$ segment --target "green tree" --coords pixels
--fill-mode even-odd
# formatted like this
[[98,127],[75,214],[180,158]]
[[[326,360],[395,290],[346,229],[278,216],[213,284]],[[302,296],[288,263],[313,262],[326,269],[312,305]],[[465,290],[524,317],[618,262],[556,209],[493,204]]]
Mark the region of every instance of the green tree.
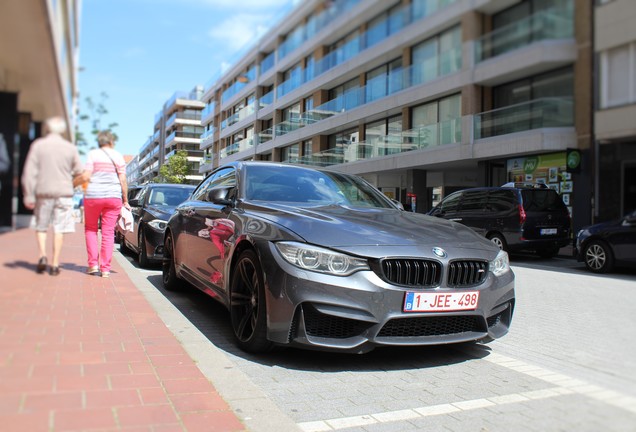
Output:
[[187,158],[188,152],[185,150],[179,150],[168,159],[160,168],[158,177],[154,180],[155,182],[170,183],[183,184],[187,182],[186,176],[190,173],[190,169]]
[[107,92],[101,92],[98,101],[89,96],[84,99],[84,104],[79,106],[78,124],[75,133],[75,141],[83,155],[83,148],[89,147],[88,139],[80,128],[82,124],[87,125],[90,134],[93,138],[93,143],[95,143],[99,132],[104,130],[112,133],[116,141],[118,137],[113,129],[119,125],[114,121],[103,125],[104,118],[109,112],[105,106],[105,102],[108,98]]

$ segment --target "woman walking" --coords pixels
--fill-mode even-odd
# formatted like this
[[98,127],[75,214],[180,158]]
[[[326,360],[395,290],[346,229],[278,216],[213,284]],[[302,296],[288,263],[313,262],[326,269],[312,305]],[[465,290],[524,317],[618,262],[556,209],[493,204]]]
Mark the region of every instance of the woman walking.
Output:
[[[85,236],[88,259],[87,274],[96,275],[101,272],[102,277],[110,277],[112,255],[114,246],[114,229],[120,213],[122,205],[130,208],[127,201],[127,185],[125,171],[125,163],[122,155],[114,149],[114,136],[109,132],[103,131],[98,134],[99,148],[89,151],[82,180],[88,181],[84,201]],[[98,225],[101,217],[101,244],[98,244]]]

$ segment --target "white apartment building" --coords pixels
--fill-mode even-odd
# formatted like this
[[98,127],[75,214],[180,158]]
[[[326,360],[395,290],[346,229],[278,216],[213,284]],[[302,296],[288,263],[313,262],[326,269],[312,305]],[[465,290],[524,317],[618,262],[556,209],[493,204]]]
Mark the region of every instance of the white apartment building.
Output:
[[0,2],[0,135],[12,160],[11,172],[0,175],[0,227],[12,226],[13,215],[26,212],[23,206],[19,180],[26,155],[32,141],[40,135],[42,122],[51,116],[63,116],[69,125],[68,139],[74,140],[73,132],[76,119],[78,57],[79,53],[79,26],[81,10],[81,0],[6,0]]
[[[413,211],[426,212],[442,197],[458,189],[517,181],[543,182],[562,193],[573,214],[575,228],[590,222],[592,125],[592,18],[594,6],[589,2],[569,0],[310,0],[302,2],[229,70],[205,87],[201,149],[206,152],[200,170],[203,174],[228,161],[253,159],[317,165],[361,175]],[[580,163],[568,168],[569,156]]]
[[143,183],[151,181],[158,176],[160,167],[173,155],[178,151],[183,150],[187,151],[190,168],[190,174],[186,177],[189,183],[196,184],[203,178],[199,168],[203,153],[200,147],[202,132],[201,119],[202,111],[205,105],[201,100],[203,92],[202,86],[196,86],[191,92],[175,92],[171,98],[167,100],[160,111],[154,117],[154,132],[142,146],[138,156],[139,160],[136,175],[137,183]]

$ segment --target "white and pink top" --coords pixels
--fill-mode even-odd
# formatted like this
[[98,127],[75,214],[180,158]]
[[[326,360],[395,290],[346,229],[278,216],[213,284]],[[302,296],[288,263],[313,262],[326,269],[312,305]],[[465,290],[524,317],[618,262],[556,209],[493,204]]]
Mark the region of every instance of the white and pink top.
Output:
[[125,162],[122,155],[118,152],[110,148],[100,148],[89,151],[85,166],[85,170],[91,172],[91,176],[89,184],[85,192],[85,199],[106,198],[121,198],[122,194],[122,190],[118,174],[125,174]]

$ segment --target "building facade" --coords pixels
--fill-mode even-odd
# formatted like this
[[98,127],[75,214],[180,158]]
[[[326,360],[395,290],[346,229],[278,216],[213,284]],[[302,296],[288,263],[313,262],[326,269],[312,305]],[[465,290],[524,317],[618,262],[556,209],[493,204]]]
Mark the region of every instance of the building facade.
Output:
[[467,187],[502,184],[511,181],[543,182],[560,192],[572,212],[575,228],[591,221],[593,130],[593,96],[592,3],[569,0],[348,0],[324,1],[312,0],[301,3],[224,75],[205,86],[201,150],[205,152],[201,170],[203,174],[222,164],[239,158],[319,165],[361,175],[413,211],[425,212],[448,193]]
[[594,52],[596,61],[595,68],[598,78],[594,118],[594,132],[595,138],[593,155],[594,165],[596,199],[594,207],[595,216],[600,220],[608,220],[617,218],[628,212],[636,209],[636,3],[630,0],[605,0],[598,2],[595,8]]
[[0,2],[0,135],[12,162],[9,171],[0,174],[0,227],[14,226],[13,215],[24,213],[19,178],[31,142],[41,134],[41,123],[49,117],[62,115],[69,125],[69,139],[74,140],[72,132],[76,121],[77,87],[77,72],[79,49],[79,25],[81,0],[21,0]]
[[199,169],[203,153],[200,146],[203,129],[201,125],[201,115],[205,105],[201,100],[203,93],[203,86],[196,86],[191,92],[177,92],[166,102],[161,110],[154,117],[154,132],[143,145],[139,154],[137,182],[142,183],[153,181],[159,174],[159,169],[172,156],[178,151],[185,150],[188,154],[187,158],[190,166],[190,172],[187,176],[188,183],[197,184],[203,177]]

